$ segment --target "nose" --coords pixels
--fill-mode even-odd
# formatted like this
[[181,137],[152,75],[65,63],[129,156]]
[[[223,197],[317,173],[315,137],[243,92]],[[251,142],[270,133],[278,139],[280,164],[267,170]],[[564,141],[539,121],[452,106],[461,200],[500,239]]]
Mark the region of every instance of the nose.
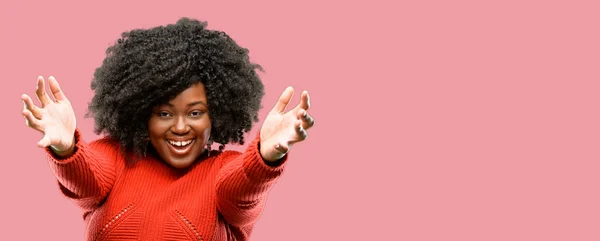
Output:
[[176,117],[175,123],[172,125],[171,130],[173,133],[178,134],[185,134],[191,130],[190,126],[186,123],[185,118],[181,117],[177,118]]

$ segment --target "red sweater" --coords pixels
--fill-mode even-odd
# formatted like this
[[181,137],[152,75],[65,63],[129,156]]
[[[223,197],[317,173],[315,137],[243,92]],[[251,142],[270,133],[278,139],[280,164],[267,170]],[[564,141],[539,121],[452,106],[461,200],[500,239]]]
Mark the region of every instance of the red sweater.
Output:
[[151,155],[134,163],[125,159],[119,150],[119,144],[115,141],[105,138],[88,143],[82,140],[78,129],[75,134],[76,148],[74,155],[64,159],[57,158],[47,147],[47,154],[51,168],[58,180],[60,189],[64,195],[73,200],[83,211],[83,215],[86,225],[86,240],[248,240],[253,226],[263,209],[267,193],[283,170],[287,155],[278,166],[273,167],[265,164],[259,152],[259,137],[250,144],[244,153],[233,151],[213,152],[210,156],[196,162],[184,170],[175,169]]

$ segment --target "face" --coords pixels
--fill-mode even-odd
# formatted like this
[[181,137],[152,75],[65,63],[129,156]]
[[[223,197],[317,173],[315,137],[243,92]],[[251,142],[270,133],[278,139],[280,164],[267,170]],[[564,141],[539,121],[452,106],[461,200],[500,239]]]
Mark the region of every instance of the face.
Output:
[[150,141],[160,157],[169,165],[176,168],[184,168],[190,166],[198,157],[202,153],[210,135],[211,129],[211,123],[208,112],[208,104],[203,83],[198,83],[185,90],[167,103],[154,108],[148,124],[148,128]]

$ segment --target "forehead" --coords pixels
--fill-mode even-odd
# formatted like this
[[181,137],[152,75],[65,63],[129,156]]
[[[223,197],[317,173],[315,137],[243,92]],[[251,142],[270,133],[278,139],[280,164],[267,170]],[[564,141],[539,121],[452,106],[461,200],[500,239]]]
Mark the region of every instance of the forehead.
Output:
[[173,100],[172,100],[168,102],[179,100],[192,100],[190,99],[197,100],[206,100],[206,94],[204,86],[202,83],[198,83],[189,87],[177,95]]
[[201,82],[197,84],[194,84],[181,92],[176,96],[174,98],[164,102],[158,104],[153,108],[157,108],[163,106],[174,106],[172,107],[178,106],[189,105],[193,103],[196,104],[203,104],[208,107],[208,103],[206,95],[204,86]]

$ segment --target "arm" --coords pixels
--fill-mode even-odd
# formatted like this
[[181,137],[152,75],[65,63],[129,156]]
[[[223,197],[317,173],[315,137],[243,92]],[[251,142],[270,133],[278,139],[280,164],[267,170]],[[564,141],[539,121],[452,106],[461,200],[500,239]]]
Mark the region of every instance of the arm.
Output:
[[58,179],[62,191],[69,197],[75,199],[84,210],[88,210],[98,204],[107,194],[114,182],[115,173],[113,161],[104,157],[106,142],[98,141],[89,145],[82,140],[79,131],[76,131],[76,118],[70,102],[62,90],[58,82],[52,76],[48,80],[53,99],[52,100],[46,91],[44,78],[40,76],[37,80],[36,96],[42,106],[36,106],[29,95],[25,94],[21,97],[24,103],[22,114],[26,118],[26,123],[29,127],[42,133],[44,137],[36,144],[41,148],[45,148],[51,168]]
[[66,157],[60,157],[49,147],[45,149],[50,168],[57,178],[61,192],[67,197],[72,200],[85,212],[95,209],[106,197],[112,188],[116,178],[115,161],[118,150],[118,146],[107,139],[100,139],[89,144],[81,139],[80,130],[75,130],[75,146],[70,156]]
[[287,156],[278,162],[276,166],[266,165],[268,164],[261,156],[259,150],[260,141],[257,137],[248,147],[244,153],[229,151],[222,153],[221,157],[225,163],[219,172],[216,185],[217,195],[217,204],[219,210],[227,222],[238,227],[242,227],[254,223],[262,212],[268,191],[271,189],[277,179],[283,172]]
[[243,227],[256,221],[263,208],[267,193],[273,185],[275,181],[282,173],[292,145],[306,139],[308,129],[314,125],[314,118],[308,114],[309,102],[308,92],[302,92],[301,101],[294,109],[284,112],[295,91],[289,86],[283,93],[274,107],[269,113],[262,126],[257,138],[252,142],[244,153],[236,156],[235,152],[229,152],[223,153],[224,157],[232,159],[221,168],[217,181],[217,202],[219,210],[227,222],[238,227]]

